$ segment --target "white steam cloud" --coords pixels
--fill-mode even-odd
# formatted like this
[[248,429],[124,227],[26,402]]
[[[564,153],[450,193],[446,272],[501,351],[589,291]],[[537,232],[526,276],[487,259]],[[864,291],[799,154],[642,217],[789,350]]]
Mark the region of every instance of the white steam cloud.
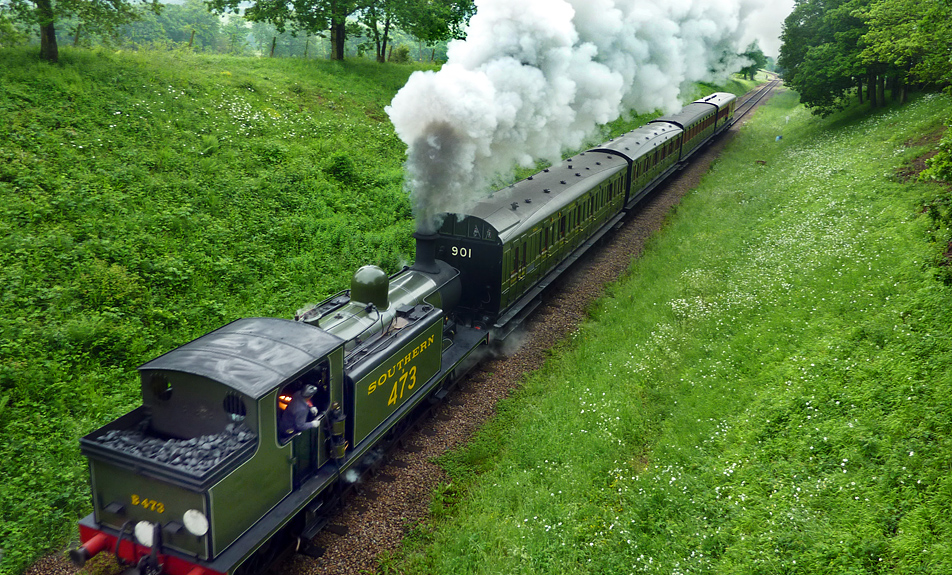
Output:
[[514,165],[530,166],[540,159],[558,162],[564,149],[578,149],[600,124],[610,122],[628,111],[680,110],[682,88],[693,82],[719,80],[743,66],[735,54],[742,52],[746,21],[762,0],[476,0],[477,11],[470,23],[466,40],[450,43],[447,62],[439,72],[415,72],[387,110],[399,136],[409,147],[406,171],[419,231],[434,232],[439,213],[462,211],[485,194],[490,178],[510,172]]

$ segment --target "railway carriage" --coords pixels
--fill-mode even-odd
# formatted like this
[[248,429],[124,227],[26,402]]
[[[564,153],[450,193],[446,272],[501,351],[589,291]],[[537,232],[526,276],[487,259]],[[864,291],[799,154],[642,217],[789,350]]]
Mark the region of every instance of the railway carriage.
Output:
[[720,133],[730,127],[733,123],[737,101],[735,94],[719,92],[707,97],[696,101],[711,104],[717,107],[718,111],[715,129],[715,133]]
[[463,214],[445,214],[437,236],[437,257],[458,269],[466,279],[458,313],[466,322],[484,329],[504,330],[498,335],[505,337],[518,323],[518,318],[529,311],[536,297],[562,271],[617,221],[624,206],[627,187],[628,162],[617,154],[589,150],[493,194]]
[[593,151],[619,154],[629,162],[626,189],[630,190],[625,203],[626,208],[630,209],[648,194],[675,169],[680,161],[680,152],[684,133],[679,126],[666,122],[654,122],[626,133],[603,144]]
[[728,93],[716,93],[685,106],[680,112],[655,119],[649,125],[657,123],[666,123],[678,125],[684,133],[682,144],[679,153],[679,161],[683,162],[690,158],[698,149],[715,135],[729,128],[733,121],[734,109],[736,102],[736,96]]

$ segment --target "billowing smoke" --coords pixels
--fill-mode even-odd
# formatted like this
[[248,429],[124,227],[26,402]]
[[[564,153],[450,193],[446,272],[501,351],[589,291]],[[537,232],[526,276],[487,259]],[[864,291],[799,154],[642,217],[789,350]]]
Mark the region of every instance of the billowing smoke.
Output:
[[437,72],[415,72],[387,110],[399,136],[410,147],[406,171],[419,231],[430,232],[439,226],[438,214],[462,211],[485,194],[491,178],[509,173],[515,165],[530,166],[539,160],[559,161],[564,150],[580,148],[600,124],[612,121],[628,111],[645,112],[660,109],[669,112],[680,109],[682,88],[695,81],[715,81],[742,67],[737,59],[746,21],[758,0],[476,0],[477,12],[470,22],[466,40],[450,44],[447,63]]

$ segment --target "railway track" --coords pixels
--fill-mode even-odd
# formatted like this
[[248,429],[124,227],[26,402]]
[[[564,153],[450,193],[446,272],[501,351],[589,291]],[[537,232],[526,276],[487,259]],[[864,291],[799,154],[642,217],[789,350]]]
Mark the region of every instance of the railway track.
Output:
[[747,94],[745,100],[739,104],[735,111],[735,115],[734,122],[736,123],[739,119],[743,117],[753,109],[769,95],[775,88],[781,84],[779,77],[775,76],[770,81]]

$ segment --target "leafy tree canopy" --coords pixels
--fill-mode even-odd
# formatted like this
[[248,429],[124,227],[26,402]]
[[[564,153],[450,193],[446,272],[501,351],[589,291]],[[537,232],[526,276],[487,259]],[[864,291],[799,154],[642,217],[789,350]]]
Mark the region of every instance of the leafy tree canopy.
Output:
[[755,39],[741,55],[749,60],[750,64],[741,69],[741,73],[750,80],[754,80],[757,71],[766,67],[768,63],[768,59],[759,47],[759,43]]
[[779,64],[788,83],[800,93],[805,104],[821,115],[826,115],[846,105],[855,92],[862,98],[864,84],[870,101],[875,105],[883,105],[887,83],[903,98],[907,84],[930,84],[944,86],[952,83],[952,67],[948,56],[952,51],[952,4],[947,0],[796,0],[795,7],[784,23]]
[[[383,60],[387,39],[393,25],[397,25],[424,42],[432,43],[461,35],[466,22],[475,10],[473,0],[253,0],[252,4],[244,10],[245,17],[252,21],[267,22],[275,26],[281,32],[290,29],[312,34],[321,34],[327,30],[334,48],[333,57],[341,60],[344,56],[344,43],[347,37],[367,31],[376,40],[378,60]],[[208,5],[214,10],[220,12],[238,12],[243,5],[243,0],[208,0]],[[348,18],[353,18],[364,27],[356,27],[354,21],[348,23]]]

